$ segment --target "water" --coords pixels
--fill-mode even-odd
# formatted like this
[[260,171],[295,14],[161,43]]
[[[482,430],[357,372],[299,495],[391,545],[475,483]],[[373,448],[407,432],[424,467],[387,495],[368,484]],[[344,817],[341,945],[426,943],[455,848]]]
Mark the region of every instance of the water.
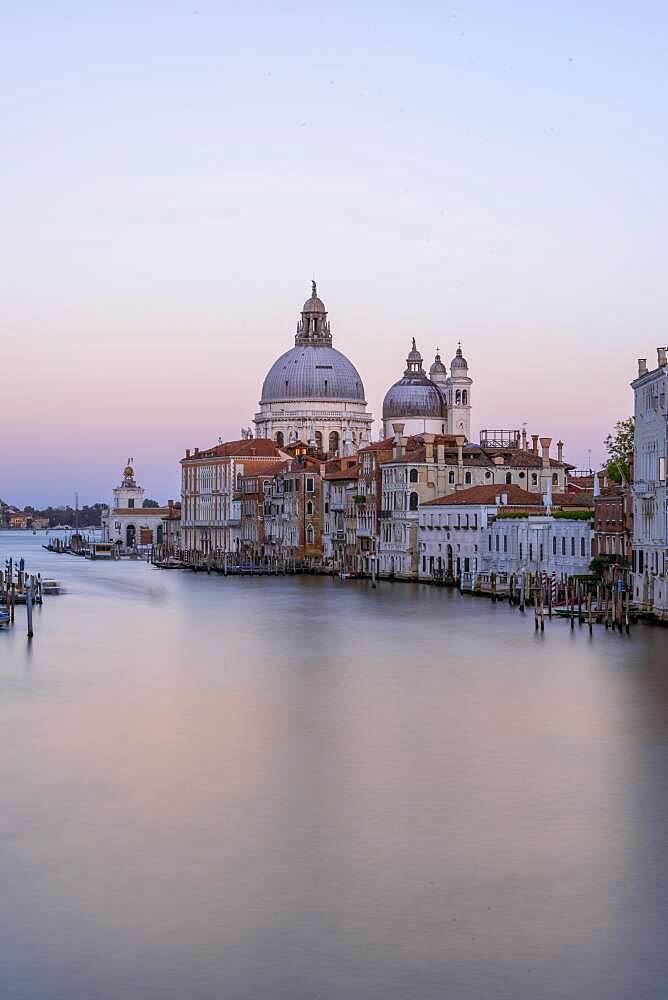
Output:
[[13,631],[0,634],[0,899],[0,982],[3,996],[17,1000],[118,1000],[312,1000],[490,1000],[620,1000],[667,997],[668,857],[668,632],[639,625],[629,638],[553,622],[536,636],[530,616],[444,590],[399,584],[370,585],[316,578],[233,580],[152,569],[141,563],[96,563],[42,551],[42,536],[0,534],[0,557],[24,553],[31,568],[65,581],[68,591],[35,611],[35,640],[27,645],[23,607]]

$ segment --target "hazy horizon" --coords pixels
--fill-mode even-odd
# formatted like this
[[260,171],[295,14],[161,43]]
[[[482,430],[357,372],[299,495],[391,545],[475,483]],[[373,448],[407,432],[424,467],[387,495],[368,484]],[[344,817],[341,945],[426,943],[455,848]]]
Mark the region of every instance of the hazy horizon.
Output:
[[256,412],[263,378],[275,359],[293,344],[295,326],[314,273],[331,322],[334,346],[349,356],[362,375],[377,437],[383,394],[402,373],[413,335],[429,368],[437,344],[447,364],[461,339],[473,381],[472,440],[483,427],[522,428],[565,441],[565,459],[580,467],[603,460],[603,440],[617,419],[630,415],[637,357],[655,365],[655,347],[666,342],[664,181],[667,12],[661,8],[567,3],[549,10],[529,4],[402,5],[270,6],[197,3],[179,6],[117,4],[105,11],[68,3],[57,13],[40,2],[2,16],[2,108],[5,130],[2,266],[5,280],[0,377],[6,429],[0,463],[0,498],[21,505],[107,500],[130,454],[147,496],[163,501],[179,495],[179,460],[186,448],[237,437]]

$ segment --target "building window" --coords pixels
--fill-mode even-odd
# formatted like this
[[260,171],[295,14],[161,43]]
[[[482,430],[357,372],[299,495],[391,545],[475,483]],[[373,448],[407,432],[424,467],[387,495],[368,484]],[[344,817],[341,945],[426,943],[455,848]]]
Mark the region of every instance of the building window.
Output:
[[586,554],[585,547],[585,539],[583,536],[581,539],[581,555],[583,558]]
[[313,515],[313,502],[309,500],[306,505],[306,511],[307,515]]
[[505,554],[507,551],[507,544],[508,538],[507,540],[507,535],[503,535],[503,550]]
[[511,472],[507,472],[505,478],[505,483],[508,484],[512,484],[512,476]]
[[418,504],[419,500],[417,492],[411,492],[409,500],[409,509],[412,511],[418,511]]
[[557,473],[553,473],[552,480],[553,485],[558,485],[558,475]]
[[448,474],[448,483],[450,484],[454,484],[455,482],[455,475],[454,471],[450,470]]
[[532,485],[537,485],[538,481],[538,477],[536,473],[532,473],[531,477],[531,481]]
[[418,470],[416,469],[411,469],[409,475],[409,481],[412,483],[417,483],[418,481]]
[[308,525],[306,531],[306,540],[308,545],[314,545],[314,530],[312,525]]
[[462,395],[462,403],[463,405],[467,405],[468,401],[468,395],[467,390],[463,390]]
[[553,544],[552,545],[553,555],[557,555],[557,540],[556,536],[553,536],[552,542]]
[[571,556],[575,556],[575,538],[573,535],[571,538]]
[[275,444],[281,449],[284,445],[284,436],[282,432],[278,431],[275,436]]
[[130,498],[132,499],[128,499],[128,507],[129,509],[133,509],[135,505],[135,503],[134,499]]
[[561,552],[564,557],[566,553],[566,539],[564,535],[561,540]]
[[311,493],[314,492],[314,477],[306,477],[306,491]]
[[472,480],[472,476],[470,471],[465,472],[465,484],[471,484]]

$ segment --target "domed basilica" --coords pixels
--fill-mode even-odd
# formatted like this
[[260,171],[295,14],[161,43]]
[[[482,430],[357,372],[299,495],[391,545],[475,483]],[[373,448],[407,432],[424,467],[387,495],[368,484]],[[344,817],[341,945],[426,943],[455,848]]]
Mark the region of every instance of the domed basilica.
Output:
[[311,297],[304,303],[295,338],[295,346],[280,356],[270,369],[264,381],[259,410],[254,419],[257,437],[272,439],[279,447],[301,441],[332,456],[352,454],[370,442],[372,417],[368,412],[362,380],[357,370],[347,357],[332,347],[332,335],[324,304],[318,296],[314,280]]
[[438,349],[428,376],[424,370],[422,357],[413,338],[412,348],[407,357],[407,366],[402,377],[387,391],[383,403],[383,431],[386,438],[392,436],[394,422],[401,422],[404,426],[404,435],[427,433],[470,436],[471,385],[472,381],[468,374],[468,365],[459,345],[450,366],[450,377],[441,359]]
[[[332,347],[332,336],[326,310],[313,281],[311,297],[304,303],[295,338],[295,346],[280,356],[264,379],[259,410],[254,419],[257,437],[273,440],[279,448],[300,441],[332,457],[353,454],[371,442],[372,415],[367,412],[364,387],[359,373],[347,357]],[[424,370],[422,357],[413,338],[404,375],[387,391],[383,404],[383,438],[394,436],[393,423],[403,423],[405,435],[428,433],[470,436],[471,384],[467,363],[460,346],[451,362],[449,376],[438,352],[428,374]]]

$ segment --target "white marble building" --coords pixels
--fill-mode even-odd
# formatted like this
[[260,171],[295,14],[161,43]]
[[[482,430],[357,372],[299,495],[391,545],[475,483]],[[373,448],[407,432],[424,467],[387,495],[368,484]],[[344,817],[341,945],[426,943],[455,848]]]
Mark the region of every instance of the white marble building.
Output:
[[648,370],[645,358],[638,361],[638,376],[631,384],[634,391],[635,407],[633,509],[633,599],[644,610],[653,612],[660,620],[668,620],[668,496],[666,486],[666,469],[668,462],[668,368],[665,348],[657,348],[658,364],[654,370]]
[[140,546],[162,543],[164,531],[163,518],[173,516],[173,509],[166,507],[143,507],[145,496],[145,489],[137,484],[132,466],[129,459],[124,471],[121,484],[113,489],[113,501],[111,506],[103,511],[101,521],[105,541],[115,543],[121,551],[131,551]]
[[312,296],[304,303],[295,338],[295,346],[280,356],[272,366],[264,381],[259,410],[254,419],[257,437],[271,440],[280,448],[300,441],[330,456],[352,455],[371,440],[372,416],[367,411],[363,382],[357,370],[347,357],[332,347],[332,335],[325,307],[318,295],[313,281]]

